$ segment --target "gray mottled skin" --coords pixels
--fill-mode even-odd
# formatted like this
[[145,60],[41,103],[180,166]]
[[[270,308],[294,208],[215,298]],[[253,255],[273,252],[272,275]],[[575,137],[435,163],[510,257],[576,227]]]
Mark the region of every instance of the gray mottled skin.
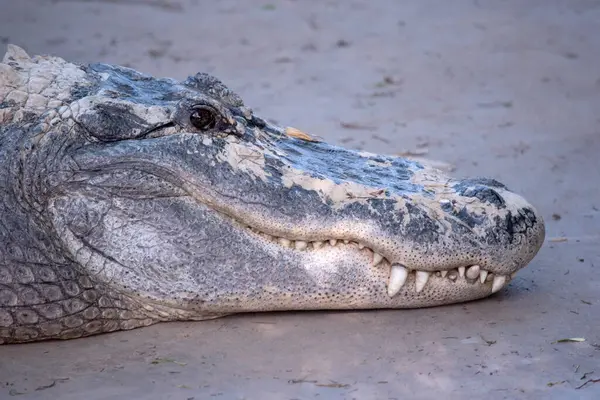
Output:
[[[456,180],[424,164],[396,157],[357,152],[329,145],[298,131],[270,125],[247,109],[239,98],[213,77],[200,73],[183,82],[152,78],[130,69],[102,64],[79,66],[55,57],[30,57],[17,46],[9,46],[0,71],[0,343],[73,338],[175,320],[200,320],[245,311],[427,307],[487,297],[508,282],[512,274],[530,262],[544,240],[544,223],[534,208],[500,183],[489,179]],[[198,123],[198,108],[209,117],[207,127]]]

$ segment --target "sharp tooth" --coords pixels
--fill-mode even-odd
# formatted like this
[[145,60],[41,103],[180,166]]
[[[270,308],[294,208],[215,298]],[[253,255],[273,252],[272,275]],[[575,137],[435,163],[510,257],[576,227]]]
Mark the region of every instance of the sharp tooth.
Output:
[[497,292],[502,288],[506,281],[506,276],[495,275],[492,286],[492,293],[496,293]]
[[278,240],[281,245],[285,247],[290,247],[291,242],[290,241],[290,240],[283,238],[279,238]]
[[331,239],[330,238],[329,243],[331,246],[335,246],[337,244],[337,240],[335,239]]
[[388,295],[391,297],[395,296],[401,289],[405,283],[408,276],[408,270],[400,264],[394,264],[391,268],[389,280],[388,285]]
[[426,271],[416,271],[416,292],[418,293],[422,291],[426,284],[429,278],[431,273]]
[[361,244],[363,243],[358,243],[358,248],[362,250],[365,246],[366,245]]
[[312,243],[314,248],[315,249],[319,249],[323,246],[324,242],[322,241],[316,241]]
[[383,256],[378,253],[374,252],[373,257],[373,259],[372,266],[376,266],[378,264],[383,260]]
[[476,279],[479,275],[480,271],[480,267],[478,265],[474,265],[474,266],[469,267],[466,273],[467,278],[472,279]]
[[459,275],[460,277],[464,277],[465,275],[465,267],[459,267],[458,269]]
[[448,279],[450,279],[452,281],[456,281],[457,277],[457,273],[454,269],[453,271],[450,271],[448,275]]
[[295,248],[298,250],[303,250],[307,248],[307,242],[298,240],[295,244]]
[[347,244],[351,241],[349,240],[343,240],[344,243]]
[[441,276],[442,278],[447,277],[445,276],[449,273],[448,272],[447,270],[442,270],[444,271],[439,271],[441,272]]
[[485,281],[487,277],[488,273],[488,271],[482,270],[480,272],[480,281],[482,284],[486,282]]

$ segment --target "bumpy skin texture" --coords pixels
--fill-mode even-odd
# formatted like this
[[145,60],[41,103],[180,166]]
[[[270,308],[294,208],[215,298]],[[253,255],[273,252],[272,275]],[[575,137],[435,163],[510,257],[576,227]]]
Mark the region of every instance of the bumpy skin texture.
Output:
[[544,223],[533,206],[492,179],[456,180],[425,164],[400,158],[348,150],[324,143],[298,131],[270,125],[246,108],[239,97],[210,75],[198,74],[181,83],[171,79],[156,79],[127,68],[101,64],[79,66],[54,57],[30,57],[18,47],[9,45],[0,70],[0,343],[73,338],[173,320],[199,320],[248,311],[427,307],[486,297],[510,280],[509,276],[530,262],[544,241]]

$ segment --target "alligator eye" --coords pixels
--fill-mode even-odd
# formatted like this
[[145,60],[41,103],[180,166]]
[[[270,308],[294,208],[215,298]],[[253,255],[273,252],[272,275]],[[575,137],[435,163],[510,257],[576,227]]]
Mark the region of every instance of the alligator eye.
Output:
[[216,126],[216,111],[209,107],[204,106],[200,106],[195,108],[190,116],[190,121],[193,126],[198,129],[204,131],[212,129]]

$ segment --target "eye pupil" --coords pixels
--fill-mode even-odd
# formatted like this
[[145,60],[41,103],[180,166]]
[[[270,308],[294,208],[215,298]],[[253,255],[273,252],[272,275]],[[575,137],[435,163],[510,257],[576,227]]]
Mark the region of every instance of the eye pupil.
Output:
[[205,107],[201,107],[194,110],[190,117],[190,121],[193,126],[198,129],[203,130],[208,130],[214,128],[216,124],[216,119],[215,112],[210,109]]

